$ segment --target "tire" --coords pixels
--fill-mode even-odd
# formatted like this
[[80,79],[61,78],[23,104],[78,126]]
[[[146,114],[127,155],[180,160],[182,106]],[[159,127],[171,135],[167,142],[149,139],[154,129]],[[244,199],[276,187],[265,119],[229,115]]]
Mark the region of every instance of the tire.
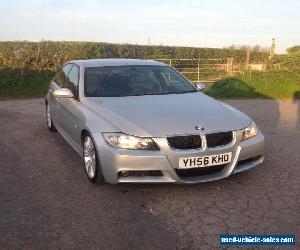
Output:
[[57,131],[52,120],[51,114],[50,112],[50,108],[47,102],[46,105],[46,111],[47,125],[48,129],[52,132],[56,132]]
[[90,182],[97,185],[103,184],[104,180],[98,157],[97,151],[93,140],[90,134],[87,133],[83,138],[83,160],[85,172]]

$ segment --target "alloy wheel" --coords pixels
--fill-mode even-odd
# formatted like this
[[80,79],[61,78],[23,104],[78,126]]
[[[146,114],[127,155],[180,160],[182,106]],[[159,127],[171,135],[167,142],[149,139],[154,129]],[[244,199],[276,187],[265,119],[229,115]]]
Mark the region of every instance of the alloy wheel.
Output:
[[47,103],[46,108],[46,112],[47,120],[47,124],[48,128],[51,128],[52,124],[52,119],[49,106]]
[[86,171],[87,174],[90,179],[92,179],[95,177],[96,173],[96,154],[94,145],[92,140],[90,136],[86,136],[84,140],[84,163]]

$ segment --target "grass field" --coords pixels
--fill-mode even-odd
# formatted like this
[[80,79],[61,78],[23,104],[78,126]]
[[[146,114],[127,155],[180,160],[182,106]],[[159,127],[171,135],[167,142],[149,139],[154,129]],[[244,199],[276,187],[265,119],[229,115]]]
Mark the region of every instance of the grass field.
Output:
[[271,71],[269,72],[248,72],[239,74],[233,77],[228,77],[222,80],[218,81],[209,88],[206,92],[210,96],[218,98],[252,98],[275,99],[300,99],[300,74],[293,73],[286,71]]
[[[293,73],[286,71],[254,72],[248,72],[231,77],[225,78],[208,87],[206,93],[211,96],[217,98],[240,98],[283,99],[300,99],[300,74]],[[2,69],[0,72],[0,99],[13,98],[40,97],[45,95],[50,81],[54,74],[54,72],[48,71],[24,71],[23,73],[19,70],[6,70]]]

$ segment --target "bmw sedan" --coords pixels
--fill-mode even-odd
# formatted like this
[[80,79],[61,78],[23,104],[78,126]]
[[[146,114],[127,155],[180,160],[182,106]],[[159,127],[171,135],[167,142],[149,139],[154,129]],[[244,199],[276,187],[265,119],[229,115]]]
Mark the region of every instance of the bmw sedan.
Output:
[[85,172],[89,181],[95,184],[99,184],[104,182],[113,183],[133,182],[138,183],[197,183],[215,180],[227,177],[232,174],[247,170],[260,164],[264,159],[264,137],[255,124],[249,117],[235,108],[206,96],[202,91],[206,85],[199,83],[194,85],[174,69],[162,63],[150,60],[120,59],[96,59],[94,60],[79,60],[68,62],[59,70],[50,84],[45,102],[46,108],[47,125],[50,131],[58,131],[82,158]]

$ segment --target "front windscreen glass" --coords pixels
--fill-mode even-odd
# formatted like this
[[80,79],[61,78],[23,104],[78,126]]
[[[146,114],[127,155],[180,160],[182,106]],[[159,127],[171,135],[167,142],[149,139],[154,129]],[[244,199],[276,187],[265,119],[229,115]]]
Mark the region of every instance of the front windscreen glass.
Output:
[[194,92],[198,91],[189,82],[172,68],[165,66],[110,66],[108,67],[100,67],[98,68],[94,67],[85,69],[84,90],[86,97],[114,97],[123,96],[146,95],[178,94],[183,93]]

